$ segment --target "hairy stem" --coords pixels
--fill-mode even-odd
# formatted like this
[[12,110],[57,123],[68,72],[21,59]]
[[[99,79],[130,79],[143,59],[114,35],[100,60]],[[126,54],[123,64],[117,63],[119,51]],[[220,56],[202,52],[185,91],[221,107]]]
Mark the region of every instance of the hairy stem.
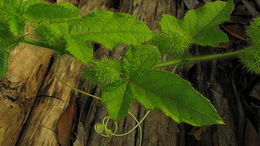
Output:
[[50,46],[48,44],[38,41],[27,38],[24,38],[20,40],[22,42],[33,45],[37,46],[51,49],[56,50],[58,49],[54,48],[50,48]]
[[173,65],[182,63],[191,62],[208,61],[208,60],[219,59],[234,57],[235,57],[240,54],[245,52],[246,50],[247,52],[247,49],[244,49],[240,50],[226,53],[218,54],[208,55],[204,56],[200,56],[190,57],[179,59],[174,60],[161,63],[158,64],[154,67],[157,68]]

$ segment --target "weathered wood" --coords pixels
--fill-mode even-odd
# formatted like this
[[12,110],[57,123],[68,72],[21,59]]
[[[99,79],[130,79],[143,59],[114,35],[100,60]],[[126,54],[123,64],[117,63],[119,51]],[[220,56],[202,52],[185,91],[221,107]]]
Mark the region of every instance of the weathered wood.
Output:
[[[37,95],[37,99],[34,104],[33,108],[25,124],[18,140],[17,144],[22,146],[27,145],[33,146],[44,145],[49,145],[54,146],[59,144],[57,140],[57,128],[60,117],[65,110],[68,106],[72,96],[72,92],[71,89],[65,86],[55,79],[55,70],[57,63],[57,59],[53,59],[47,74],[45,77],[41,87],[40,88]],[[58,76],[60,76],[62,80],[72,86],[76,87],[79,79],[80,73],[80,69],[82,64],[77,61],[71,57],[64,57],[61,61],[58,71]],[[93,9],[97,9],[99,5],[103,3],[93,2],[98,6]],[[86,13],[92,11],[85,9],[82,13]],[[73,140],[70,137],[68,140],[69,141]],[[92,4],[91,2],[87,4]]]
[[22,44],[20,47],[14,50],[9,58],[9,67],[6,79],[1,79],[0,86],[0,116],[1,114],[0,123],[0,128],[3,133],[0,133],[0,137],[2,137],[2,141],[0,141],[0,145],[7,146],[14,146],[18,138],[23,125],[26,121],[29,114],[32,106],[34,102],[35,98],[47,71],[53,52],[47,49],[42,48],[29,45]]
[[[38,93],[38,97],[34,105],[30,115],[26,123],[23,128],[21,135],[17,144],[22,146],[27,145],[58,145],[56,138],[57,128],[57,123],[60,116],[64,111],[68,105],[71,97],[71,89],[65,86],[55,79],[55,66],[58,64],[54,64],[50,69]],[[77,72],[80,70],[81,64],[70,57],[65,57],[61,60],[58,72],[60,75],[62,80],[73,86],[76,86],[78,80],[78,76]]]

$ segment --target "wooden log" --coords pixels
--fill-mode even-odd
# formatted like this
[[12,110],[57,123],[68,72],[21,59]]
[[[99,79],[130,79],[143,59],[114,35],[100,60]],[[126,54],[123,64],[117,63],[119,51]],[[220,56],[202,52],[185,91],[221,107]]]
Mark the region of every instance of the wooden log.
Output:
[[44,79],[53,54],[53,51],[43,48],[37,47],[30,45],[26,45],[22,44],[20,47],[14,50],[9,58],[9,67],[7,75],[7,78],[1,79],[0,84],[0,116],[1,114],[0,123],[0,136],[2,141],[0,141],[0,145],[7,146],[11,146],[15,145],[23,126],[26,121],[36,97],[38,91]]

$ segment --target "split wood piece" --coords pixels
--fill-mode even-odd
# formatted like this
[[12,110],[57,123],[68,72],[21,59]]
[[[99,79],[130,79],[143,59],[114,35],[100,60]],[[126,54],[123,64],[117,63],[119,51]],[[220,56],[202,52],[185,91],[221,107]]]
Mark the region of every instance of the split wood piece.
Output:
[[35,100],[35,98],[45,76],[53,54],[53,51],[43,48],[37,47],[30,45],[21,44],[20,47],[16,48],[11,54],[9,58],[9,67],[7,75],[7,78],[1,79],[0,82],[0,135],[1,139],[0,144],[2,146],[11,146],[15,145],[19,137],[19,135],[22,130],[23,126],[26,121],[29,114],[32,106]]

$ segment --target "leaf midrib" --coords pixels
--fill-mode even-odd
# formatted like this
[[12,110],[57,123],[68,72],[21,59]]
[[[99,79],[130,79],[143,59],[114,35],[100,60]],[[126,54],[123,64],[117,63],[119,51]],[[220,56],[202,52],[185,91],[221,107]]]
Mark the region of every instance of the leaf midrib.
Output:
[[[224,9],[228,6],[228,3],[225,3],[225,7],[223,7],[219,13],[212,19],[211,20],[207,25],[204,26],[206,27],[204,27],[198,31],[195,35],[192,36],[193,39],[197,37],[198,34],[202,34],[200,33],[202,32],[213,23],[216,18],[220,16],[220,14],[222,14]],[[222,22],[225,21],[224,19]]]

